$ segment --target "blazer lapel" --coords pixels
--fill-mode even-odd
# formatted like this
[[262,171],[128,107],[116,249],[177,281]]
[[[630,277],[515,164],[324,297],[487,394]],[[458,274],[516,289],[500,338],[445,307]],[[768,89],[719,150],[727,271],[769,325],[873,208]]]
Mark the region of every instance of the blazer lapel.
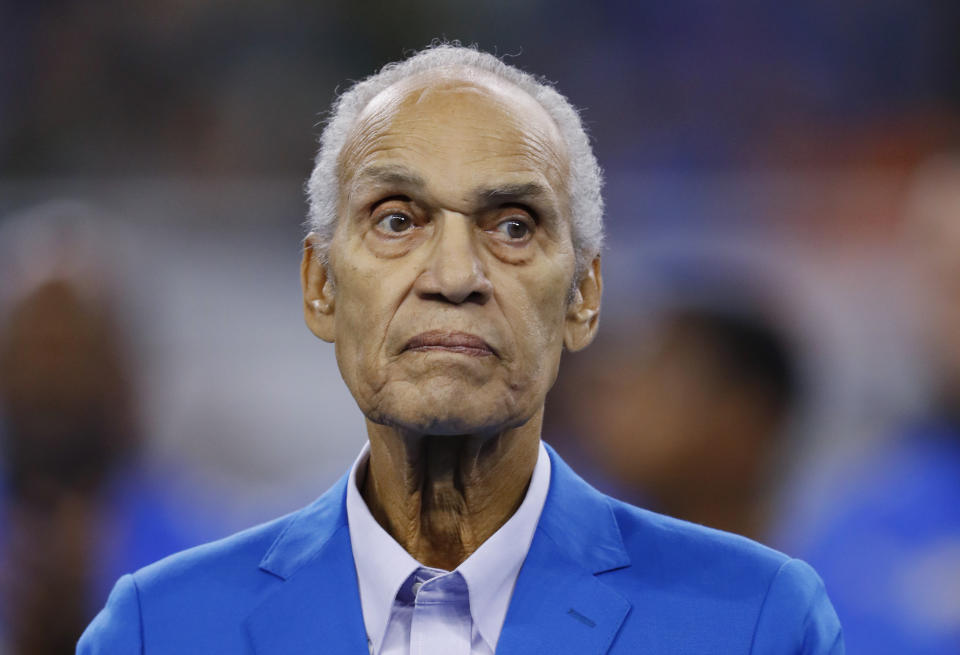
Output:
[[254,652],[258,655],[288,655],[292,653],[349,653],[366,654],[368,649],[345,510],[346,476],[315,503],[301,512],[273,545],[260,564],[261,570],[283,580],[247,618],[246,625]]
[[583,481],[548,447],[552,469],[550,490],[529,552],[519,575],[497,648],[497,655],[508,655],[536,652],[563,654],[600,655],[608,651],[632,605],[623,596],[596,578],[597,574],[631,565],[608,499]]

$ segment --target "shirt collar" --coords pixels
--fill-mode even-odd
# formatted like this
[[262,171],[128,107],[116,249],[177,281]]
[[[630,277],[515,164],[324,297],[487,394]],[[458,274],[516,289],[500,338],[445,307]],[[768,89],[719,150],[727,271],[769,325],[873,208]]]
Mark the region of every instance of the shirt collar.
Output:
[[371,642],[371,653],[379,653],[391,612],[394,600],[401,586],[420,564],[395,541],[374,519],[360,493],[358,485],[358,472],[364,469],[369,456],[369,443],[366,443],[351,470],[347,486],[346,510],[351,543],[357,575],[363,617],[368,637]]
[[[516,579],[528,551],[547,496],[551,472],[549,457],[541,441],[535,467],[525,496],[520,506],[507,522],[457,568],[467,582],[471,614],[476,628],[491,650],[495,649],[505,618]],[[364,621],[374,654],[379,652],[391,614],[394,601],[402,584],[422,565],[401,547],[374,519],[360,493],[357,481],[358,473],[366,464],[369,454],[369,444],[365,444],[351,470],[347,487],[346,509]]]
[[548,492],[551,472],[549,456],[541,441],[537,460],[526,495],[519,508],[501,528],[490,537],[467,559],[457,569],[466,580],[469,592],[471,613],[477,628],[491,650],[495,650],[504,622],[515,583],[532,541]]

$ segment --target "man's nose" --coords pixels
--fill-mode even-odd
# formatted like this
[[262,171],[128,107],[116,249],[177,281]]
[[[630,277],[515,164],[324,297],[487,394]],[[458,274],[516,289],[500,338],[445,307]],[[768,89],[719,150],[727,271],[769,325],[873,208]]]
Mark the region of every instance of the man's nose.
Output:
[[485,304],[492,294],[492,285],[485,273],[477,252],[476,227],[470,218],[462,214],[451,212],[445,212],[436,219],[438,230],[428,256],[429,260],[424,270],[417,280],[416,291],[422,298],[438,300],[454,304],[469,302]]

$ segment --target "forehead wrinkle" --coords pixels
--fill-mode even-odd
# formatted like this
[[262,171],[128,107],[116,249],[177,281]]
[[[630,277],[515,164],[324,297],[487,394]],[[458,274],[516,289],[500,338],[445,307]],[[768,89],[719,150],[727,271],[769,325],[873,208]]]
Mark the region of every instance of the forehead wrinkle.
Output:
[[516,125],[512,127],[513,134],[503,135],[483,135],[483,140],[487,143],[498,143],[511,147],[513,152],[491,152],[480,150],[472,157],[465,157],[465,163],[477,163],[496,158],[523,160],[522,167],[537,171],[550,177],[555,176],[561,188],[566,186],[569,175],[569,162],[564,151],[556,147],[563,145],[552,141],[549,136],[532,127],[525,130]]
[[[409,143],[395,145],[391,145],[388,138],[385,143],[383,138],[373,137],[365,139],[367,142],[362,150],[351,152],[347,161],[343,162],[339,174],[341,200],[350,195],[365,184],[387,186],[405,186],[409,188],[422,189],[429,185],[425,178],[405,164],[388,162],[377,163],[377,158],[397,152],[401,153],[412,149]],[[401,155],[401,160],[405,158]]]
[[385,110],[362,112],[354,124],[350,129],[349,134],[337,158],[338,168],[342,168],[348,160],[354,158],[354,150],[364,150],[370,147],[370,142],[374,140],[389,128],[393,112]]
[[[545,174],[549,168],[558,173],[555,165],[537,160],[531,161],[530,157],[522,153],[504,154],[480,153],[475,157],[467,158],[462,163],[469,165],[496,159],[523,160],[522,162],[514,161],[512,165],[502,168],[496,176],[479,184],[463,196],[480,200],[508,196],[545,197],[555,190],[552,177]],[[358,155],[359,162],[351,178],[351,187],[355,189],[366,184],[404,187],[425,191],[438,181],[425,178],[414,166],[405,162],[405,153],[424,154],[408,144],[393,146],[381,144],[373,150]],[[377,159],[388,154],[400,156],[400,161],[386,161],[378,164]],[[447,171],[455,170],[455,164],[452,160],[447,167]],[[370,158],[375,161],[366,164],[362,161]]]
[[[494,160],[502,160],[505,166],[502,172],[504,177],[521,178],[528,178],[518,183],[524,183],[528,180],[539,180],[540,186],[562,193],[565,186],[565,178],[564,171],[558,163],[551,160],[533,156],[529,153],[496,154],[486,153],[479,153],[474,157],[464,159],[464,163],[468,165],[488,162]],[[493,187],[501,186],[500,182],[493,180]],[[519,182],[506,181],[505,184],[516,184]]]
[[[375,132],[372,131],[364,135],[362,140],[350,144],[350,152],[343,165],[343,170],[349,172],[350,177],[356,177],[358,173],[367,167],[366,162],[393,153],[400,153],[400,158],[406,158],[405,153],[413,153],[416,157],[436,151],[436,144],[428,137],[415,132],[409,132],[402,134],[393,133],[390,128],[394,127],[398,124],[394,121],[387,129],[379,129]],[[404,168],[409,172],[408,168],[402,165],[392,165],[396,168]],[[382,166],[374,163],[368,166]],[[382,164],[384,168],[392,164]]]

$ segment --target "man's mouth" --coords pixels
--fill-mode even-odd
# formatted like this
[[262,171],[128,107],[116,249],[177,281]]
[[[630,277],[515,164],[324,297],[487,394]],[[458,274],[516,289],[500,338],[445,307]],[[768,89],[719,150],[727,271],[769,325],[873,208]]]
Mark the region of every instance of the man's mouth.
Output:
[[461,332],[452,332],[435,330],[422,333],[414,337],[407,343],[405,350],[422,352],[431,351],[441,351],[457,353],[477,357],[493,356],[497,353],[488,343],[478,336]]

